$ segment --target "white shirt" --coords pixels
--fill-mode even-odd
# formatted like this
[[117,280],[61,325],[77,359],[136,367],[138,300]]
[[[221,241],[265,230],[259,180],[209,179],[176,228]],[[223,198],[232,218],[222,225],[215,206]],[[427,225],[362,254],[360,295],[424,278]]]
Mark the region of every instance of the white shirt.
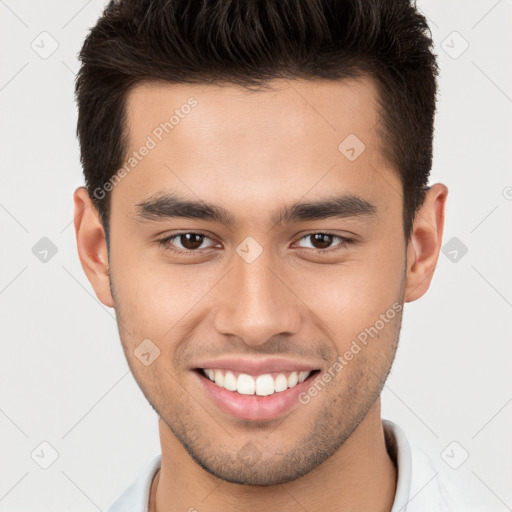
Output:
[[[449,474],[443,473],[436,469],[430,458],[418,448],[412,449],[402,429],[392,421],[383,418],[383,424],[387,449],[391,456],[395,458],[398,469],[397,487],[391,512],[456,512],[481,511],[486,509],[474,508],[475,504],[463,503],[463,493],[461,489],[457,489]],[[161,464],[161,454],[158,454],[149,462],[136,479],[108,508],[106,512],[148,512],[149,497],[152,481]]]

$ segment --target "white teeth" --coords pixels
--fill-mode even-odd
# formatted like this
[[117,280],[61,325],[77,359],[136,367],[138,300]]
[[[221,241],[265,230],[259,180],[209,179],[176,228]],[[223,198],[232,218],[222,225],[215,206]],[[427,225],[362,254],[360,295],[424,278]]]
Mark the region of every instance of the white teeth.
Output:
[[237,389],[237,380],[234,375],[231,371],[227,371],[224,380],[224,387],[228,390],[232,391],[236,391]]
[[245,374],[239,374],[237,382],[237,392],[241,394],[253,395],[255,391],[255,381],[253,377],[249,375]]
[[288,383],[288,387],[294,387],[298,382],[298,376],[297,372],[293,372],[288,376],[287,383]]
[[274,387],[275,388],[275,392],[280,392],[286,390],[288,386],[287,379],[285,375],[284,374],[280,374],[276,377]]
[[246,374],[239,374],[237,378],[232,371],[216,369],[204,369],[205,375],[218,386],[223,387],[230,391],[235,391],[241,394],[250,395],[266,396],[283,391],[296,385],[303,382],[310,375],[311,371],[292,372],[287,376],[283,373],[278,374],[275,378],[270,374],[265,374],[259,375],[256,379],[250,375]]
[[301,371],[298,376],[298,382],[301,383],[309,376],[310,372],[306,371]]
[[263,396],[270,395],[274,393],[274,380],[270,374],[265,374],[257,377],[256,382],[256,395]]
[[224,381],[224,376],[221,370],[215,370],[214,375],[215,382],[218,386],[223,387]]

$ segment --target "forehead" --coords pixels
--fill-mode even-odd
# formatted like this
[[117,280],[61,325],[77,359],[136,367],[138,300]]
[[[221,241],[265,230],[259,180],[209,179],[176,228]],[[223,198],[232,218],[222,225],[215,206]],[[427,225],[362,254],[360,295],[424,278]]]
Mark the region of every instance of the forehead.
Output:
[[221,198],[235,206],[244,206],[242,202],[252,199],[252,207],[264,207],[276,192],[295,200],[310,191],[310,197],[333,188],[371,198],[382,184],[375,172],[395,174],[386,178],[395,182],[395,192],[400,189],[399,178],[382,155],[377,128],[379,122],[377,89],[371,79],[361,78],[355,80],[335,81],[273,80],[269,89],[251,91],[235,85],[205,84],[168,84],[150,83],[137,86],[128,94],[126,104],[127,131],[129,142],[128,157],[145,146],[149,148],[111,194],[114,202],[116,195],[124,194],[133,203],[156,192],[178,190],[199,199]]
[[[134,143],[153,131],[158,124],[169,120],[175,112],[179,118],[173,121],[174,129],[186,118],[186,127],[174,131],[175,139],[184,134],[182,142],[192,142],[190,135],[205,142],[218,143],[227,135],[233,143],[242,140],[247,143],[250,135],[252,143],[270,147],[274,144],[293,143],[318,134],[322,136],[330,135],[335,141],[349,130],[368,140],[369,133],[378,121],[377,108],[377,91],[373,80],[364,78],[341,81],[321,80],[315,81],[278,79],[267,83],[264,90],[254,91],[231,84],[178,84],[148,83],[137,86],[129,92],[126,101],[127,121],[130,131],[130,142]],[[278,141],[272,141],[266,136],[271,133],[280,133],[283,137]],[[192,97],[196,105],[190,110],[187,105]]]

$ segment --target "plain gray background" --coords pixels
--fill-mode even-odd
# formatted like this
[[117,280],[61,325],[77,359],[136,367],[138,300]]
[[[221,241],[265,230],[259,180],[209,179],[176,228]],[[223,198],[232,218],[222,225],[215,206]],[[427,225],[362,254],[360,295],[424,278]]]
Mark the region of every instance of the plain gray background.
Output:
[[[0,80],[1,123],[0,250],[1,377],[0,400],[0,511],[104,511],[159,449],[156,415],[131,377],[120,345],[113,310],[101,306],[80,267],[74,239],[72,191],[82,182],[76,130],[76,108],[73,97],[74,76],[78,69],[76,57],[86,33],[95,22],[105,4],[103,0],[29,1],[0,0],[2,62]],[[512,278],[512,204],[511,141],[512,98],[511,53],[511,1],[423,1],[418,4],[430,21],[441,71],[432,184],[440,180],[450,188],[443,249],[431,288],[424,298],[406,306],[398,356],[383,395],[383,416],[399,423],[414,443],[420,446],[447,471],[457,475],[470,492],[489,502],[485,512],[512,510],[512,388],[511,384]]]

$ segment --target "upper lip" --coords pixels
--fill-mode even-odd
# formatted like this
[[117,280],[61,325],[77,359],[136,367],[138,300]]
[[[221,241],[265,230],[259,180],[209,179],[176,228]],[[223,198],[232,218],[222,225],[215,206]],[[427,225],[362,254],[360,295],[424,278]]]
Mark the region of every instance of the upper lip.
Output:
[[279,358],[263,358],[259,359],[243,357],[225,357],[225,358],[206,360],[198,363],[194,368],[199,369],[216,369],[233,370],[237,372],[244,373],[251,375],[260,375],[268,373],[277,372],[312,371],[318,369],[318,367],[306,362],[295,360]]

